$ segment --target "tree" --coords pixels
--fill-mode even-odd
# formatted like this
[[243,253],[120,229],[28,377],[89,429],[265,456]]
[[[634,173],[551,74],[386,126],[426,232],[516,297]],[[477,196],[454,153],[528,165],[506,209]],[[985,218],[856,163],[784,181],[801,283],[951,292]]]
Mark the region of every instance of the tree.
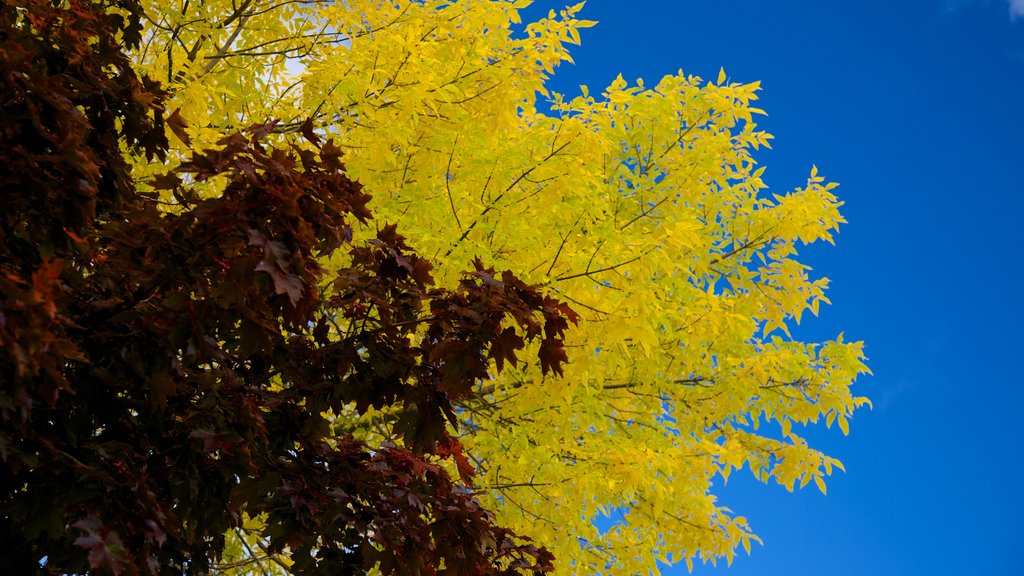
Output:
[[[469,490],[474,470],[448,427],[458,424],[454,404],[469,399],[477,382],[488,378],[489,360],[513,360],[529,341],[537,344],[544,371],[562,371],[564,332],[576,315],[566,305],[521,282],[510,271],[499,274],[477,261],[451,290],[435,285],[430,263],[416,254],[392,225],[384,225],[367,241],[352,242],[352,225],[371,221],[370,196],[346,175],[339,147],[304,128],[307,143],[286,148],[268,144],[273,121],[225,135],[150,183],[174,201],[138,189],[122,151],[130,148],[141,160],[160,166],[167,150],[162,88],[134,72],[121,47],[138,45],[140,7],[133,0],[52,2],[31,0],[0,7],[0,66],[3,116],[0,243],[0,563],[7,573],[203,574],[213,569],[247,569],[269,557],[291,572],[484,575],[536,574],[552,570],[550,553],[500,526]],[[392,408],[394,443],[368,445],[347,429],[361,413]],[[227,538],[259,548],[224,558]],[[196,190],[215,182],[219,193],[202,198]],[[181,117],[171,114],[170,129],[184,135]]]
[[[846,430],[854,409],[867,401],[850,393],[854,378],[865,370],[862,344],[841,339],[810,345],[791,338],[788,327],[826,302],[827,279],[813,279],[797,258],[797,244],[831,240],[842,219],[834,187],[813,169],[806,187],[769,198],[753,153],[771,139],[755,125],[758,84],[731,83],[723,71],[713,83],[679,72],[650,86],[617,78],[598,96],[585,88],[572,99],[546,91],[544,83],[590,22],[578,19],[580,4],[523,26],[518,19],[524,0],[404,1],[209,1],[143,4],[148,28],[134,57],[142,69],[166,82],[168,108],[189,122],[185,134],[203,147],[233,127],[280,117],[273,138],[285,139],[311,117],[316,134],[332,137],[345,152],[347,173],[373,195],[377,217],[398,223],[409,242],[431,257],[439,284],[455,283],[476,256],[566,300],[581,314],[579,326],[568,333],[566,347],[575,354],[560,380],[544,375],[540,362],[520,362],[477,384],[477,394],[457,403],[460,438],[478,470],[477,494],[511,529],[533,536],[559,559],[559,570],[633,574],[654,569],[657,558],[728,558],[754,538],[745,519],[717,505],[712,484],[746,465],[756,477],[792,487],[813,481],[824,491],[824,478],[839,462],[809,447],[792,426],[822,420]],[[397,416],[383,409],[355,423],[352,433],[372,444],[396,438]],[[625,511],[626,522],[600,535],[590,519],[611,507]],[[168,168],[140,160],[133,173],[144,183]],[[175,142],[168,162],[188,158],[185,145]],[[197,187],[197,194],[217,194],[219,182]],[[550,100],[550,113],[537,109],[538,93]],[[355,227],[353,235],[365,239],[373,230]]]
[[[812,280],[796,258],[796,242],[832,241],[831,231],[843,222],[832,185],[813,172],[806,188],[769,199],[750,151],[770,141],[753,123],[757,85],[728,83],[724,73],[713,84],[681,74],[664,78],[653,90],[616,79],[598,99],[586,91],[569,101],[544,89],[544,81],[578,38],[580,5],[519,28],[517,10],[528,2],[254,2],[146,7],[154,34],[137,58],[147,70],[166,75],[194,139],[206,138],[242,117],[281,116],[284,130],[312,112],[319,131],[337,136],[351,174],[375,194],[377,210],[397,221],[420,248],[436,257],[439,278],[454,279],[463,263],[478,255],[525,272],[524,279],[555,291],[581,311],[583,319],[568,343],[578,354],[557,385],[534,365],[521,363],[495,380],[480,383],[481,394],[462,404],[463,441],[486,481],[477,486],[506,523],[538,538],[560,558],[562,569],[632,573],[651,569],[657,557],[728,557],[752,537],[744,520],[715,505],[711,483],[745,464],[761,479],[773,478],[789,487],[822,479],[837,462],[808,447],[792,428],[792,422],[836,421],[845,432],[852,409],[865,401],[850,395],[852,379],[865,370],[861,344],[837,340],[814,346],[789,339],[787,324],[826,301],[824,279]],[[600,536],[590,517],[611,507],[626,509],[628,523]],[[780,422],[782,437],[755,430],[761,419]],[[536,110],[535,93],[551,97],[553,115]],[[365,438],[390,437],[386,429],[364,429]]]

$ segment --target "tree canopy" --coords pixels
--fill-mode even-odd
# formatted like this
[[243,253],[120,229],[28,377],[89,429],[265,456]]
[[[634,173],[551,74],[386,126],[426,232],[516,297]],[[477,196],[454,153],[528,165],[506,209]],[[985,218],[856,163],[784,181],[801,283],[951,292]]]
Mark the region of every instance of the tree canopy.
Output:
[[[289,342],[297,333],[312,351],[323,345],[311,330],[332,341],[387,325],[393,292],[380,303],[344,302],[317,316],[338,278],[367,273],[358,251],[328,251],[315,232],[329,225],[286,196],[262,237],[241,236],[245,223],[221,232],[209,222],[229,217],[223,202],[281,163],[358,182],[375,219],[362,224],[358,210],[344,220],[353,245],[386,252],[405,240],[431,263],[431,279],[454,294],[513,290],[526,310],[486,297],[499,310],[447,339],[438,337],[436,303],[452,302],[405,278],[401,290],[413,290],[393,337],[387,353],[433,345],[458,358],[475,349],[455,376],[406,372],[401,386],[366,380],[360,393],[335,398],[311,419],[366,446],[437,454],[436,439],[457,447],[448,460],[426,457],[465,483],[474,469],[473,501],[494,512],[494,525],[531,537],[539,549],[515,549],[543,565],[553,553],[556,573],[646,574],[659,560],[728,559],[755,538],[746,520],[717,504],[713,486],[741,468],[790,488],[814,482],[820,489],[838,461],[809,446],[792,424],[835,423],[845,432],[854,409],[867,401],[850,392],[855,377],[867,370],[860,342],[799,343],[789,329],[808,310],[817,315],[828,284],[797,259],[799,245],[828,240],[843,222],[833,184],[813,169],[804,188],[768,197],[754,153],[772,139],[756,126],[758,83],[733,83],[723,71],[713,82],[679,72],[650,85],[617,78],[601,91],[570,97],[548,91],[544,84],[591,22],[579,19],[582,3],[527,24],[519,20],[525,0],[401,1],[183,0],[117,8],[144,18],[129,55],[140,72],[159,81],[169,144],[161,162],[151,158],[163,145],[123,135],[149,152],[129,154],[140,197],[149,198],[148,217],[201,227],[214,242],[192,253],[173,252],[142,232],[121,235],[135,240],[134,259],[153,246],[179,263],[132,265],[153,282],[164,265],[205,284],[236,269],[259,289],[277,323],[218,327],[196,344],[240,354],[233,330],[255,331],[257,342]],[[281,540],[242,530],[226,540],[226,558],[280,560]],[[458,390],[435,404],[426,443],[419,441],[420,390],[449,386],[445,378],[458,379]],[[198,318],[218,322],[220,301],[254,303],[244,292],[213,291]],[[252,259],[240,267],[194,260],[228,247]],[[626,521],[601,534],[591,520],[609,509],[622,510]],[[352,365],[325,370],[320,358],[306,358],[324,381],[344,380]],[[275,244],[281,231],[311,239],[306,250]],[[123,291],[149,286],[143,279],[109,281]],[[279,378],[273,363],[245,369]],[[223,139],[249,125],[263,126],[247,136]],[[83,264],[82,277],[97,283],[102,276]],[[487,266],[515,272],[499,281]],[[154,305],[144,292],[125,301]],[[412,309],[436,320],[412,322]],[[236,370],[214,359],[210,370]],[[350,312],[357,303],[373,310]]]
[[[228,569],[247,570],[267,556],[296,573],[535,574],[551,570],[551,553],[498,526],[469,489],[474,471],[445,423],[458,424],[452,404],[472,395],[475,383],[488,376],[488,359],[513,359],[528,341],[537,341],[545,370],[561,371],[563,333],[575,316],[571,309],[505,273],[497,274],[478,260],[451,290],[435,286],[430,263],[416,255],[392,225],[384,225],[369,241],[352,243],[352,224],[370,221],[369,196],[345,174],[338,146],[307,131],[307,147],[288,150],[264,142],[275,123],[255,125],[222,138],[151,182],[174,197],[171,206],[135,186],[121,151],[125,145],[157,165],[166,151],[160,87],[136,76],[120,45],[138,43],[137,6],[129,0],[110,4],[30,2],[1,10],[4,133],[0,143],[5,204],[0,239],[0,458],[0,564],[11,573],[201,574]],[[395,442],[368,446],[348,430],[350,416],[393,407]],[[227,537],[258,549],[239,559],[224,553]],[[193,188],[216,179],[219,194],[201,198]],[[454,480],[443,463],[453,461]]]

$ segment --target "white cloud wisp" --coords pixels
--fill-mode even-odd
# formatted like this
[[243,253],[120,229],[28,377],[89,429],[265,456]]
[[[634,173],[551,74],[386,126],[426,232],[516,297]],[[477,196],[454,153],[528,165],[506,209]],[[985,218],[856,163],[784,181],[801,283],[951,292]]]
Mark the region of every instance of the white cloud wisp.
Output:
[[1009,7],[1011,19],[1015,19],[1020,17],[1024,17],[1024,0],[1010,0],[1009,2],[1010,6]]

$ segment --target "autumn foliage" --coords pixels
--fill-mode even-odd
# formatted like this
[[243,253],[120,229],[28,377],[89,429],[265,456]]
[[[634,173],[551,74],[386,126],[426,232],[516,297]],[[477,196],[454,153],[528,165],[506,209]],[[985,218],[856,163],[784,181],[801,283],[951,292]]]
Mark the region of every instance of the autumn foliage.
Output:
[[[243,540],[263,546],[249,556],[271,555],[297,573],[354,573],[376,566],[385,574],[532,574],[553,569],[548,551],[497,525],[471,492],[474,468],[451,432],[459,424],[458,403],[469,399],[492,367],[513,366],[532,340],[543,372],[560,372],[566,359],[562,338],[576,313],[507,272],[497,273],[478,260],[451,290],[434,284],[431,263],[417,255],[393,225],[380,224],[375,238],[354,243],[352,225],[371,223],[370,196],[347,176],[339,147],[304,126],[305,141],[282,141],[272,121],[229,134],[153,179],[150,191],[141,191],[129,172],[125,150],[159,161],[167,151],[164,122],[187,140],[184,120],[161,107],[166,95],[156,83],[136,75],[121,49],[140,43],[140,7],[132,0],[103,4],[74,0],[57,6],[43,0],[17,1],[0,8],[0,118],[0,198],[0,480],[0,564],[6,573],[204,574],[220,563],[227,533],[246,531]],[[351,436],[345,425],[365,412],[387,411],[395,442],[372,446]],[[200,195],[195,187],[217,181],[220,194]]]
[[[827,282],[802,262],[803,245],[833,241],[844,220],[835,184],[813,167],[804,186],[769,193],[757,152],[773,140],[758,125],[760,83],[676,72],[647,83],[618,76],[601,89],[558,95],[548,81],[590,25],[582,3],[546,13],[524,10],[532,0],[202,0],[0,0],[0,159],[0,464],[0,566],[19,572],[217,573],[370,572],[647,574],[667,562],[728,561],[758,540],[752,523],[718,499],[721,485],[739,471],[792,490],[812,483],[824,493],[828,476],[843,465],[808,442],[804,428],[821,422],[847,432],[855,412],[869,401],[853,393],[857,376],[867,372],[863,343],[843,338],[803,343],[793,327],[828,303]],[[620,522],[599,528],[594,519],[615,510]]]

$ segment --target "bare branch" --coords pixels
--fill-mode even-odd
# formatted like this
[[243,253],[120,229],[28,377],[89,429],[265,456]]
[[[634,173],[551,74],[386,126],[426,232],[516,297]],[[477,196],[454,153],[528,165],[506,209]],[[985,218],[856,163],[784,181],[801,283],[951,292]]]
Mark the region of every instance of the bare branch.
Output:
[[453,197],[450,186],[450,182],[453,177],[451,170],[452,163],[459,136],[457,133],[449,157],[446,172],[444,176],[446,189],[450,207],[459,230],[461,230],[462,226],[460,221],[454,204]]

